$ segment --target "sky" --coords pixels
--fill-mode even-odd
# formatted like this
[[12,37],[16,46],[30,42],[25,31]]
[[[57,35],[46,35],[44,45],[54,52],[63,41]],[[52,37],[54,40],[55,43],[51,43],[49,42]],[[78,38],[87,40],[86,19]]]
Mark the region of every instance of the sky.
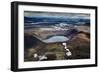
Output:
[[54,12],[44,12],[30,11],[24,11],[24,16],[29,17],[53,17],[66,18],[79,18],[90,19],[90,14],[78,13],[68,13]]

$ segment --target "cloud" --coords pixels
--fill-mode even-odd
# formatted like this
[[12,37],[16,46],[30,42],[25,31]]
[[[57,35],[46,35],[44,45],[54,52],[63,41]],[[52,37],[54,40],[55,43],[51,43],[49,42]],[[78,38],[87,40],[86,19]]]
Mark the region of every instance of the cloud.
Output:
[[25,11],[24,14],[24,16],[31,17],[52,17],[59,18],[57,17],[62,18],[79,18],[90,19],[90,14],[78,13],[66,13],[52,12],[40,12],[34,11],[36,12],[32,11]]

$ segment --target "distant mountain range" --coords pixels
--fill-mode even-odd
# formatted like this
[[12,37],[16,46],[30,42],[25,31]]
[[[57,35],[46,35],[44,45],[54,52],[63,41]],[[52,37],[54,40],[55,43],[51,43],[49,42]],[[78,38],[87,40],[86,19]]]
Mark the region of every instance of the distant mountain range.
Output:
[[55,17],[56,18],[52,17],[24,17],[24,21],[25,25],[29,24],[28,25],[30,24],[35,25],[57,25],[58,24],[59,25],[61,23],[65,23],[67,26],[67,24],[78,25],[90,25],[90,19],[85,19],[87,18],[83,19],[85,18],[61,18],[57,17],[59,18]]

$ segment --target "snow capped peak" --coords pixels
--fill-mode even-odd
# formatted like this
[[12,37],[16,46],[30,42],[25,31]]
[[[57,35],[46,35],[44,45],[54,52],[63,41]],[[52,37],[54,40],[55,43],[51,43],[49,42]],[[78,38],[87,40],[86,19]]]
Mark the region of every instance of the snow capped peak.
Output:
[[62,27],[70,24],[64,23],[60,23],[55,25],[58,26]]

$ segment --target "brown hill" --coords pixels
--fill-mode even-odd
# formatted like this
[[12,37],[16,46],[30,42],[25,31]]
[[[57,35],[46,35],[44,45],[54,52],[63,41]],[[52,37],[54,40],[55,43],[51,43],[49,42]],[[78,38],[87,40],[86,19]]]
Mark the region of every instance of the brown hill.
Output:
[[70,59],[79,59],[90,58],[90,34],[85,32],[79,32],[73,39],[68,42],[68,46],[70,49],[72,53],[72,57],[71,55]]

